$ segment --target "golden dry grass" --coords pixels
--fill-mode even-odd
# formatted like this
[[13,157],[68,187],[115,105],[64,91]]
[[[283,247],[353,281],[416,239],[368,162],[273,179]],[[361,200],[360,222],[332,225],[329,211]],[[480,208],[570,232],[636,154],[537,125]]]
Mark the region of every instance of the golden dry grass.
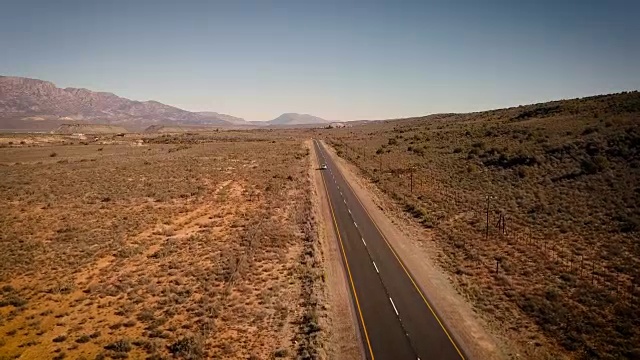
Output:
[[142,146],[138,135],[112,136],[80,141],[68,136],[4,136],[0,154],[0,267],[0,358],[106,358],[142,357],[223,358],[317,357],[321,348],[317,318],[319,282],[314,222],[310,217],[308,149],[285,134],[230,132],[226,133],[145,136]]

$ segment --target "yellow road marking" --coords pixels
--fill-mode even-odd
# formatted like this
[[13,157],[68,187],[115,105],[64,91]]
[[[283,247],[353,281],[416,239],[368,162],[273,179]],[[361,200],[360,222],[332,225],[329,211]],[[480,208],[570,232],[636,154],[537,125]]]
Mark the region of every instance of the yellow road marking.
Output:
[[354,196],[369,217],[376,228],[382,237],[388,247],[412,283],[415,288],[418,292],[430,311],[436,319],[438,323],[441,327],[461,358],[464,360],[465,358],[464,356],[439,318],[414,280],[390,244],[385,236],[375,222],[372,217],[355,192],[352,187],[343,175],[345,182],[352,192]]
[[343,243],[337,223],[335,215],[326,183],[323,176],[321,176],[323,183],[332,215],[333,221],[338,237],[341,247],[343,257],[347,270],[351,286],[355,299],[356,305],[363,328],[366,340],[370,355],[372,360],[374,360],[374,357],[367,331],[363,316],[360,307],[359,302],[354,283],[350,270]]

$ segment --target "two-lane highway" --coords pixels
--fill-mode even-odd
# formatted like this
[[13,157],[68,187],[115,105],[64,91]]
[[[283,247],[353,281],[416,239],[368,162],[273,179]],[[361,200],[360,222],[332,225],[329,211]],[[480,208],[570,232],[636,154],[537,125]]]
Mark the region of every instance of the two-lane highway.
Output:
[[328,165],[322,175],[323,181],[328,197],[334,229],[342,250],[343,262],[347,275],[367,358],[372,359],[464,359],[463,354],[431,307],[426,298],[369,215],[364,207],[338,169],[320,141],[314,140],[318,162]]

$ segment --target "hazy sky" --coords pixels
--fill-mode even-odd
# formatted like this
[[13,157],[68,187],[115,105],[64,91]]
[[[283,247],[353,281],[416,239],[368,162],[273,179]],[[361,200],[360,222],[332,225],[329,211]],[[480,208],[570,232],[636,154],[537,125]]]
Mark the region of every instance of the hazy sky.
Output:
[[640,88],[640,1],[547,1],[328,1],[63,1],[0,0],[0,74],[46,79],[62,87],[72,86],[112,92],[135,100],[155,100],[189,110],[222,112],[252,120],[269,120],[284,112],[310,113],[330,120],[373,119],[421,115],[438,112],[464,112]]

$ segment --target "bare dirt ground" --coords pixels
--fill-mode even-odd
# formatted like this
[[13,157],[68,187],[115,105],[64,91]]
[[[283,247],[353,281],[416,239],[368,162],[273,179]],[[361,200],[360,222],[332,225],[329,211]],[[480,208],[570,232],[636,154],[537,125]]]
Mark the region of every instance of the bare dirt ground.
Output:
[[188,135],[147,137],[143,143],[131,138],[115,139],[113,143],[95,141],[85,144],[68,137],[43,136],[20,140],[16,134],[0,150],[0,294],[0,358],[34,359],[51,358],[217,358],[233,359],[324,358],[323,330],[319,322],[322,304],[322,269],[310,197],[309,152],[302,142],[272,135]]
[[425,293],[441,319],[451,331],[456,340],[472,359],[495,359],[519,357],[517,351],[504,342],[498,331],[493,334],[488,331],[489,325],[476,314],[470,304],[456,292],[444,271],[438,268],[434,260],[439,251],[431,239],[432,235],[427,231],[411,223],[400,209],[396,209],[389,199],[361,176],[356,168],[337,155],[331,147],[327,147],[330,154],[375,222],[401,258],[418,284]]
[[352,305],[348,287],[347,279],[342,262],[342,257],[333,227],[327,196],[319,169],[315,148],[310,140],[306,142],[311,151],[310,173],[314,184],[312,195],[312,201],[315,209],[324,267],[325,281],[327,285],[326,306],[326,315],[325,319],[328,335],[327,352],[329,359],[358,359],[363,358],[362,348],[356,323],[357,319]]

